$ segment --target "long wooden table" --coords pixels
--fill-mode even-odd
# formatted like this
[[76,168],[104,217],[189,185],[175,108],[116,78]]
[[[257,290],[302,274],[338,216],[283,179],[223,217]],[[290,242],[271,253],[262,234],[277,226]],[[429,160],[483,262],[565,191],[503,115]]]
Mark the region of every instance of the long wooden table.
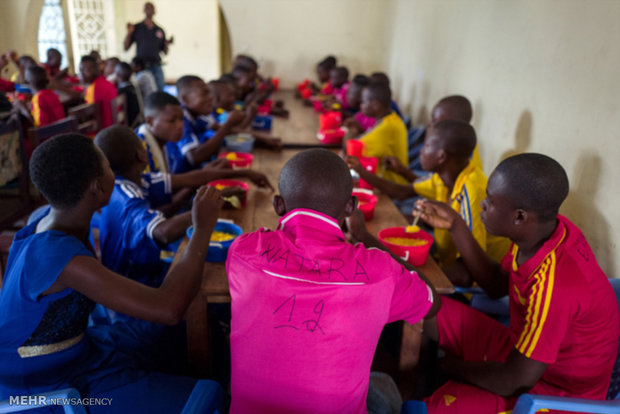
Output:
[[[188,348],[190,363],[198,374],[209,374],[212,362],[210,353],[207,305],[211,303],[223,303],[230,302],[229,288],[224,263],[205,263],[202,284],[200,290],[186,313]],[[221,218],[232,220],[246,232],[251,232],[263,227],[276,228],[279,219],[272,207],[273,192],[251,186],[247,199],[246,206],[239,210],[222,210]],[[403,330],[399,368],[401,384],[407,384],[406,378],[413,378],[413,370],[417,366],[421,333],[421,326],[412,326],[405,323]],[[300,149],[285,149],[280,152],[256,149],[252,169],[265,173],[275,188],[282,166]],[[382,194],[377,194],[378,200],[373,219],[366,223],[369,230],[375,236],[382,228],[404,226],[408,223],[389,198]],[[286,126],[286,122],[294,122],[299,128],[299,133],[288,136],[293,141],[310,143],[308,131],[316,117],[312,110],[299,104],[299,108],[292,107],[290,120],[276,120],[274,129],[276,133],[285,131],[294,132],[291,126]],[[418,269],[426,276],[440,293],[453,293],[453,286],[433,259],[429,257],[426,263]],[[181,244],[175,257],[176,262],[188,243],[186,238]],[[320,144],[314,137],[314,145]],[[403,385],[400,390],[406,392]]]

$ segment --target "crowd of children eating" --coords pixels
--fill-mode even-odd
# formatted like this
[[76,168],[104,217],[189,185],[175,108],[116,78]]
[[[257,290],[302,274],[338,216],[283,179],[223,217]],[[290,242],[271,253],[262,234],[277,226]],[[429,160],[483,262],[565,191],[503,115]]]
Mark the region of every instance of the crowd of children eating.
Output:
[[[298,86],[296,95],[319,112],[337,112],[344,133],[336,151],[318,147],[296,153],[282,168],[273,200],[274,212],[281,217],[278,227],[242,234],[231,244],[226,263],[231,298],[230,353],[230,413],[342,413],[389,412],[379,410],[370,370],[381,331],[391,321],[423,322],[424,334],[446,351],[440,367],[450,378],[424,399],[430,413],[502,413],[511,410],[520,394],[529,393],[597,399],[605,398],[618,347],[620,328],[618,305],[612,289],[580,229],[558,212],[570,189],[566,172],[556,160],[539,153],[518,154],[500,162],[488,177],[483,171],[470,101],[462,95],[449,95],[436,102],[427,126],[410,126],[396,103],[386,73],[354,74],[330,55],[316,64],[317,83],[306,80]],[[261,76],[256,59],[238,54],[229,73],[209,82],[196,75],[184,75],[175,82],[176,96],[160,90],[141,58],[126,62],[92,53],[80,58],[79,79],[60,67],[62,55],[50,48],[45,64],[12,52],[2,56],[2,100],[11,97],[12,111],[37,128],[65,119],[68,103],[98,103],[101,124],[94,139],[76,133],[60,134],[35,147],[29,162],[31,181],[49,204],[14,236],[0,292],[0,399],[69,387],[77,388],[82,396],[112,398],[117,407],[136,407],[135,412],[180,412],[196,383],[180,360],[186,348],[182,318],[200,286],[208,246],[224,201],[245,196],[239,188],[217,189],[203,184],[217,179],[244,178],[263,191],[275,190],[265,173],[250,169],[230,169],[227,160],[218,157],[227,136],[248,133],[263,150],[281,150],[284,141],[253,127],[258,113],[289,117],[289,110],[272,96],[278,82]],[[441,296],[420,270],[385,247],[367,228],[352,189],[358,178],[391,198],[406,218],[419,220],[434,236],[432,255],[452,284],[461,287],[479,286],[491,299],[508,295],[510,318],[508,327],[468,305],[467,298]],[[161,252],[184,235],[191,225],[194,233],[174,266],[161,260]],[[89,315],[97,303],[119,315],[114,324],[89,326]],[[121,93],[126,99],[127,125],[117,125],[110,101]],[[102,412],[106,408],[93,406],[89,412]],[[376,159],[370,170],[364,162]],[[98,252],[91,242],[96,233]]]

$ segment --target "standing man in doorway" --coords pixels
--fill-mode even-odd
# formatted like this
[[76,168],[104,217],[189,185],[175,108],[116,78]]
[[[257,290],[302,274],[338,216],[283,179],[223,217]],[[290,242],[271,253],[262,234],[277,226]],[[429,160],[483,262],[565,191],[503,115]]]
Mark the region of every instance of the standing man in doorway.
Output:
[[124,50],[128,50],[131,45],[135,42],[137,47],[136,56],[142,58],[146,64],[146,68],[153,74],[159,91],[164,89],[164,76],[161,64],[160,52],[167,54],[169,44],[173,43],[173,37],[166,39],[164,30],[153,21],[153,17],[155,13],[155,7],[151,2],[147,2],[144,6],[145,19],[141,22],[136,24],[127,23],[127,34],[124,40]]

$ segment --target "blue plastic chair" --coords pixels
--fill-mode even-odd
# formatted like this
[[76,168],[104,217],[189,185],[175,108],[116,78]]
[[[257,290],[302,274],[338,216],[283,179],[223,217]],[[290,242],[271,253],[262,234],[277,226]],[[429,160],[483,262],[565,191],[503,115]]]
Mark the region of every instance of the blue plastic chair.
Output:
[[[186,414],[202,413],[209,414],[219,414],[223,413],[223,391],[221,386],[217,382],[210,380],[198,380],[191,393],[181,413]],[[26,404],[22,405],[16,404],[10,400],[0,401],[0,414],[5,413],[13,413],[26,411],[48,406],[46,402],[52,399],[79,399],[80,395],[75,388],[68,388],[32,395],[27,397]],[[87,414],[83,406],[66,404],[62,405],[65,414]]]
[[[513,414],[532,414],[541,409],[545,409],[560,410],[572,412],[582,412],[606,414],[616,414],[620,413],[620,345],[613,371],[606,401],[602,401],[565,397],[545,396],[530,394],[524,394],[520,396],[513,410]],[[620,306],[620,279],[610,279],[610,281]]]

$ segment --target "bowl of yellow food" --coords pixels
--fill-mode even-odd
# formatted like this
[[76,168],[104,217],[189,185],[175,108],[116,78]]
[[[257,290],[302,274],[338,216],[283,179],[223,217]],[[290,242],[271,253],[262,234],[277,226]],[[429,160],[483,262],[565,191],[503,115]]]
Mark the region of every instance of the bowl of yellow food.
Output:
[[250,168],[254,158],[252,154],[237,152],[224,152],[219,155],[218,158],[225,158],[228,162],[229,166],[234,169],[239,168]]
[[433,242],[433,237],[429,234],[415,226],[409,226],[409,228],[403,227],[392,227],[381,230],[378,234],[379,240],[394,253],[415,266],[420,266],[424,264],[428,257],[431,246]]
[[[229,221],[219,219],[212,233],[206,258],[206,262],[224,262],[227,257],[228,250],[233,241],[242,233],[241,227]],[[188,238],[192,238],[193,230],[193,226],[187,229],[187,234]]]

